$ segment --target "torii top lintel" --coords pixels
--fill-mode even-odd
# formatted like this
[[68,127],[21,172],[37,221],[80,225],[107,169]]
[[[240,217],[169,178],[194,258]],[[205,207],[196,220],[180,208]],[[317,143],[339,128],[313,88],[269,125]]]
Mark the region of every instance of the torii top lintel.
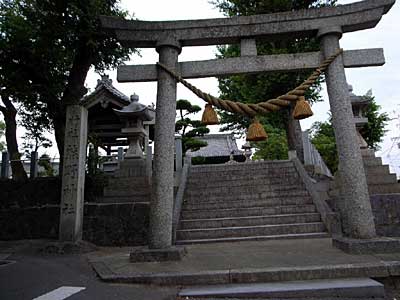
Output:
[[316,36],[319,29],[334,26],[341,27],[343,33],[366,29],[375,27],[383,15],[387,13],[394,4],[396,0],[366,0],[350,4],[338,6],[270,14],[211,19],[174,21],[147,21],[127,20],[116,17],[101,16],[102,27],[113,31],[121,42],[125,45],[140,48],[153,48],[167,36],[173,38],[183,46],[196,46],[238,43],[241,39],[248,38],[264,39],[285,36],[299,37],[304,36]]

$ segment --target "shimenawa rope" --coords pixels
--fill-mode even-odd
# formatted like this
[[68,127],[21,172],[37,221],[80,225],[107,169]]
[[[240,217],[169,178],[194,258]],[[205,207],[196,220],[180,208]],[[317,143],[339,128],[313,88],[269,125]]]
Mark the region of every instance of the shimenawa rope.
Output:
[[305,92],[311,85],[315,83],[318,78],[328,67],[343,51],[343,49],[339,49],[336,53],[324,60],[314,72],[302,83],[294,89],[283,95],[266,101],[255,104],[247,104],[239,102],[235,102],[230,100],[224,100],[205,93],[191,84],[176,73],[161,63],[156,64],[199,97],[208,103],[218,108],[234,113],[238,113],[247,116],[251,118],[260,114],[266,114],[270,112],[279,110],[282,108],[289,106],[292,101],[297,101],[300,97],[304,96]]

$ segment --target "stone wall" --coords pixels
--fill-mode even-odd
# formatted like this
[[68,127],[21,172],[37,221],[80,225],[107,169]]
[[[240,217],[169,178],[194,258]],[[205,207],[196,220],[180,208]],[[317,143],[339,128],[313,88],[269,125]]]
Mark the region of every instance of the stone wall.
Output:
[[130,246],[145,245],[147,242],[147,233],[149,221],[149,205],[141,203],[101,204],[95,203],[87,203],[84,207],[83,239],[91,242],[97,245],[104,246]]
[[400,237],[400,194],[382,194],[380,195],[371,195],[371,203],[374,216],[377,234],[381,236],[385,236]]
[[[30,180],[25,183],[18,183],[11,180],[0,180],[0,240],[34,239],[38,238],[57,239],[59,230],[60,198],[60,190],[61,184],[59,178],[52,178],[48,177]],[[85,204],[84,208],[83,239],[98,245],[109,246],[130,246],[146,244],[147,240],[149,205],[140,203],[102,204],[90,202]],[[96,189],[92,180],[87,181],[85,198],[92,200],[96,198],[92,192]]]

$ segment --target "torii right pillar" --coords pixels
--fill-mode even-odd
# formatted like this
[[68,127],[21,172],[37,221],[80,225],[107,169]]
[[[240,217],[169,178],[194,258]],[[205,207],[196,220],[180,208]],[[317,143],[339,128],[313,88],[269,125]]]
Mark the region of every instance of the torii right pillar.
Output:
[[[342,55],[339,55],[330,65],[326,73],[326,81],[336,142],[339,159],[340,192],[341,196],[339,207],[343,222],[343,230],[346,237],[353,239],[371,239],[376,237],[376,233],[373,215],[371,207],[367,184],[361,153],[358,145],[356,132],[344,68]],[[342,31],[340,27],[320,28],[318,35],[324,56],[327,57],[337,52],[340,48],[339,40],[342,35]]]

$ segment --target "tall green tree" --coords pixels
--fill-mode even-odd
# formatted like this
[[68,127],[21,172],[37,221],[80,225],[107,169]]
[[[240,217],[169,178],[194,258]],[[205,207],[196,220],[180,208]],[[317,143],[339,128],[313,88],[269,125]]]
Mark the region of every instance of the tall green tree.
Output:
[[[248,103],[258,103],[281,95],[294,88],[304,81],[309,74],[310,76],[310,71],[302,71],[298,72],[285,72],[262,74],[240,75],[223,78],[219,78],[219,86],[221,98]],[[318,0],[314,1],[294,0],[280,0],[276,1],[264,0],[217,0],[212,2],[218,8],[227,16],[242,16],[273,13],[318,7],[335,4],[336,0]],[[307,38],[286,39],[279,37],[279,39],[271,40],[265,42],[257,41],[257,51],[258,55],[266,55],[291,53],[315,51],[319,49],[319,44],[315,39]],[[300,126],[299,122],[294,120],[290,117],[291,112],[289,108],[278,113],[272,113],[267,116],[262,117],[260,121],[264,124],[278,129],[286,131],[289,149],[297,149],[301,151],[300,143],[295,140],[300,138]],[[220,112],[221,118],[222,130],[232,130],[239,134],[249,126],[250,120],[244,117],[225,112]],[[222,46],[218,48],[218,58],[236,57],[240,55],[240,48],[237,44],[236,45]],[[312,102],[320,101],[320,82],[317,82],[314,86],[307,91],[306,98]],[[270,150],[266,149],[264,153],[270,152],[274,146],[270,143],[262,143],[260,147],[270,148]]]
[[120,8],[117,0],[91,0],[83,1],[75,0],[63,1],[41,0],[2,0],[0,4],[1,15],[0,20],[0,66],[0,87],[3,93],[7,95],[12,102],[19,102],[31,108],[35,108],[34,102],[39,100],[46,106],[46,112],[54,130],[60,157],[63,157],[66,107],[70,104],[78,103],[86,91],[84,84],[89,69],[94,68],[98,73],[116,66],[129,57],[133,49],[123,48],[117,40],[103,31],[100,25],[98,16],[105,15],[127,17],[127,12]]
[[379,145],[382,141],[384,136],[387,131],[385,128],[390,119],[389,114],[380,112],[381,106],[376,103],[375,98],[371,95],[367,94],[365,97],[370,99],[371,101],[366,110],[365,115],[368,119],[368,123],[361,130],[361,134],[364,138],[367,143],[369,148],[376,151],[380,150],[380,145]]
[[[315,122],[312,126],[310,132],[312,142],[321,155],[328,167],[333,173],[337,171],[338,167],[338,156],[337,152],[333,126],[332,127],[331,116],[327,122]],[[368,123],[360,129],[361,134],[367,143],[369,149],[376,151],[380,149],[379,143],[380,145],[386,132],[385,127],[390,119],[387,113],[383,112],[380,112],[381,107],[376,102],[374,97],[368,93],[365,97],[371,101],[366,110],[365,115],[368,119]]]
[[181,99],[177,101],[176,109],[178,112],[178,119],[175,125],[175,132],[180,134],[182,137],[182,143],[183,153],[185,154],[188,150],[192,151],[196,151],[202,147],[207,146],[206,142],[196,139],[196,137],[202,136],[205,134],[209,133],[209,129],[200,122],[202,121],[191,119],[189,116],[201,111],[201,109],[199,106],[191,104],[188,100]]

